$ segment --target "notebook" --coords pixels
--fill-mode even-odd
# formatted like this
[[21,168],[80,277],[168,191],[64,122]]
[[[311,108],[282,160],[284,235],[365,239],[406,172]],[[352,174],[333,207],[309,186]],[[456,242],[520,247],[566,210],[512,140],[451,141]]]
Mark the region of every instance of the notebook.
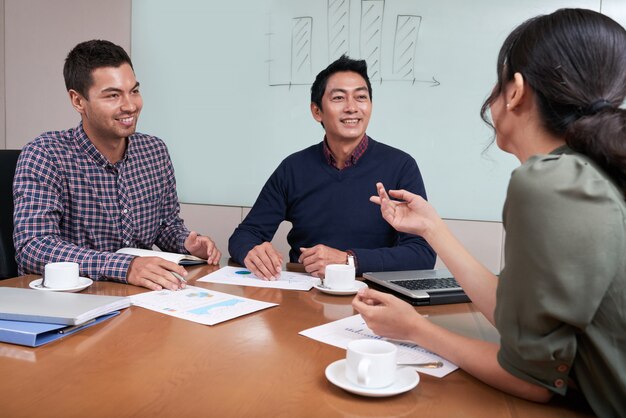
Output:
[[465,302],[469,302],[470,300],[449,271],[444,269],[436,270],[421,270],[386,272],[369,272],[362,274],[365,279],[374,284],[373,288],[378,288],[382,290],[390,290],[395,294],[405,300],[414,305],[423,305],[444,304]]
[[5,287],[0,287],[0,319],[15,321],[21,321],[40,322],[65,325],[79,325],[89,320],[120,309],[130,306],[130,299],[127,297],[44,291],[29,289]]
[[171,261],[180,265],[187,266],[200,264],[204,264],[208,261],[199,257],[187,254],[183,254],[159,251],[135,248],[122,248],[115,252],[118,253],[125,254],[143,257],[148,256],[155,257],[159,257],[169,261]]

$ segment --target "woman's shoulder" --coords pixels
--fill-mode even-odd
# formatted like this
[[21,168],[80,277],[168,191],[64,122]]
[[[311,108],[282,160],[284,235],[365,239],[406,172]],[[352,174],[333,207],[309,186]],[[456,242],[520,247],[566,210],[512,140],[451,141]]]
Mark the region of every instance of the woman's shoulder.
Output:
[[509,189],[509,193],[521,193],[529,198],[533,196],[543,199],[557,198],[559,197],[585,199],[607,198],[618,201],[624,206],[624,195],[611,178],[594,162],[583,154],[571,152],[565,152],[556,154],[537,155],[530,158],[512,173]]

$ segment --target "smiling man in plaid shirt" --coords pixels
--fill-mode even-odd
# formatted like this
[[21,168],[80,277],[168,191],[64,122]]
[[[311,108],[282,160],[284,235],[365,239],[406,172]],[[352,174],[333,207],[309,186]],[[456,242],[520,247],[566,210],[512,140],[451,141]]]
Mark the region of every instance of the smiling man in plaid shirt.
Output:
[[130,58],[122,48],[107,41],[95,40],[80,43],[69,54],[64,65],[64,76],[71,103],[81,116],[81,124],[73,129],[43,133],[24,148],[19,159],[14,182],[15,222],[14,237],[19,274],[41,274],[46,263],[70,260],[79,263],[81,275],[97,280],[113,280],[154,289],[168,288],[174,290],[182,286],[172,273],[187,274],[183,267],[157,257],[138,257],[114,253],[122,247],[151,248],[154,244],[165,251],[191,254],[207,259],[209,263],[218,264],[221,254],[209,238],[188,230],[179,216],[179,206],[173,167],[165,144],[158,138],[136,132],[136,125],[143,103]]

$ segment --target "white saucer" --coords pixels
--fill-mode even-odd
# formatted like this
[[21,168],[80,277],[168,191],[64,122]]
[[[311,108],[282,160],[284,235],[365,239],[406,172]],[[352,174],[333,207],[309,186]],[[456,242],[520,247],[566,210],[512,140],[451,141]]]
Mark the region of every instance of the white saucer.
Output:
[[344,289],[340,290],[336,289],[331,289],[321,285],[321,283],[318,283],[313,286],[318,290],[325,293],[335,295],[352,295],[357,293],[359,289],[367,287],[367,284],[361,281],[355,281],[355,287],[351,289]]
[[389,386],[382,388],[365,388],[354,384],[347,379],[345,375],[345,359],[341,359],[330,364],[326,369],[325,373],[328,380],[335,385],[349,392],[363,396],[376,397],[380,397],[393,396],[411,390],[418,384],[420,379],[419,375],[413,368],[409,367],[399,368],[396,372],[396,381]]
[[93,282],[91,279],[83,277],[79,277],[79,285],[74,287],[68,288],[48,288],[41,285],[43,279],[38,279],[33,281],[28,284],[33,289],[45,291],[51,291],[74,292],[78,292],[90,286]]

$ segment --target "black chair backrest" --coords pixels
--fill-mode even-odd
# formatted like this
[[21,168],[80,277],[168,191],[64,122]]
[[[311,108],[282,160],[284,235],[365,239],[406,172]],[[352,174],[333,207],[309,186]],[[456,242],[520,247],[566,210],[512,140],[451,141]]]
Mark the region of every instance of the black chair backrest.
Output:
[[13,182],[17,160],[21,151],[19,150],[0,150],[0,279],[15,277],[17,276],[17,266],[15,258],[15,251],[13,241],[13,213],[14,209],[13,196]]

